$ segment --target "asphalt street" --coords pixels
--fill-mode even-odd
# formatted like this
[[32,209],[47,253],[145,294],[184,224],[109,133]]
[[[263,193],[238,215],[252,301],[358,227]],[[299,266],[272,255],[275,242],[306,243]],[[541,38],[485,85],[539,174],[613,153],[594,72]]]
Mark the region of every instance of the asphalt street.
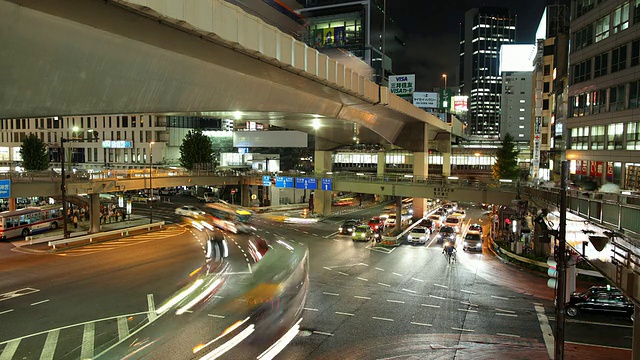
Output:
[[[459,246],[456,264],[447,264],[440,245],[432,240],[425,245],[403,245],[390,249],[384,249],[337,234],[337,227],[347,218],[367,219],[381,212],[382,206],[362,208],[340,208],[339,214],[314,224],[294,224],[273,222],[269,216],[257,215],[254,220],[255,235],[271,241],[284,240],[296,247],[308,247],[310,255],[310,287],[301,324],[302,330],[278,358],[305,359],[324,358],[357,359],[405,356],[428,359],[445,358],[548,358],[549,334],[553,326],[553,290],[545,288],[546,278],[534,276],[497,259],[485,244],[481,253],[465,253]],[[189,197],[176,197],[172,204],[154,204],[154,219],[165,220],[173,224],[165,230],[51,254],[20,253],[8,243],[0,244],[0,359],[75,359],[98,354],[108,347],[128,339],[135,330],[148,325],[151,311],[182,287],[191,273],[203,265],[206,251],[206,234],[184,224],[172,211],[181,203],[193,203]],[[608,346],[615,358],[629,358],[631,345],[632,323],[625,319],[594,315],[567,320],[566,337],[569,344],[586,344],[597,349]],[[233,310],[213,306],[192,322],[182,319],[160,328],[178,340],[191,336],[204,342],[239,319]],[[227,234],[232,271],[238,274],[217,296],[224,298],[226,290],[242,284],[254,261],[245,251],[251,235]],[[227,358],[256,357],[251,344],[243,344]],[[469,209],[464,225],[484,220],[481,210]],[[149,210],[145,204],[133,207],[135,212],[144,215]]]

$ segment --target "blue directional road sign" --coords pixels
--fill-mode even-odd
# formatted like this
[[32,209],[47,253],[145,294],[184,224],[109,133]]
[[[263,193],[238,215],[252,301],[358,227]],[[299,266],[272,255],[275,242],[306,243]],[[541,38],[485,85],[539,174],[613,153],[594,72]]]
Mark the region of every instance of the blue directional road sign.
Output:
[[0,180],[0,198],[10,198],[10,194],[11,180],[7,179],[8,180]]
[[322,188],[322,190],[328,191],[332,191],[332,179],[330,178],[322,178],[321,184]]
[[271,186],[271,176],[265,175],[263,175],[262,178],[262,185],[265,186]]
[[287,188],[294,188],[294,178],[292,177],[284,177],[284,187]]
[[315,178],[296,178],[296,188],[301,189],[307,189],[316,190],[317,188],[317,179]]
[[275,184],[277,188],[283,188],[284,186],[284,177],[277,176]]

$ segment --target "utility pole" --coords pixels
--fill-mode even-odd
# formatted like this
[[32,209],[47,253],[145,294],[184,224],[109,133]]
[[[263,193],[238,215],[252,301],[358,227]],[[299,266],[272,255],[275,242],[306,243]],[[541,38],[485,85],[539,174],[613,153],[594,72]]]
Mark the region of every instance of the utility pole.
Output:
[[567,160],[563,160],[561,164],[561,178],[560,201],[560,221],[558,231],[558,241],[557,268],[557,281],[556,304],[555,314],[556,318],[555,349],[555,359],[559,360],[564,359],[564,338],[565,312],[566,290],[566,223],[567,201],[567,191],[568,165]]

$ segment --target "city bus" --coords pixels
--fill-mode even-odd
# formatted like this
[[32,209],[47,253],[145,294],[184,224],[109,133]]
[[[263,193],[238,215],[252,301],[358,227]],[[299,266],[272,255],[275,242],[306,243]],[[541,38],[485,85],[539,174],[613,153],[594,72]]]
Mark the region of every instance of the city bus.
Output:
[[226,202],[218,201],[220,202],[207,204],[206,206],[209,210],[209,213],[217,218],[245,223],[249,222],[254,213],[241,207],[231,206]]
[[40,207],[30,207],[13,211],[8,211],[0,212],[0,239],[4,240],[21,236],[25,237],[32,234],[56,229],[63,221],[61,205],[48,205]]

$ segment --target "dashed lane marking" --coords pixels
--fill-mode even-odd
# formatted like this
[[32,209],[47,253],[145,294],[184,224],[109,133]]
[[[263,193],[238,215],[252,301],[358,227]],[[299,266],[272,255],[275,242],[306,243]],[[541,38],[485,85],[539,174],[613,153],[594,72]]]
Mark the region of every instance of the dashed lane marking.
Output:
[[496,333],[496,335],[508,337],[520,338],[520,336],[518,335],[510,334],[500,333]]
[[372,320],[373,319],[379,320],[392,322],[394,321],[393,319],[385,318],[378,317],[372,316]]
[[477,310],[467,309],[460,309],[460,308],[457,310],[462,311],[473,313],[477,313],[478,312]]
[[461,304],[469,306],[473,306],[478,307],[479,305],[463,301],[460,301]]
[[403,301],[395,300],[387,299],[387,302],[397,303],[404,304],[406,303]]
[[375,269],[379,271],[383,271],[384,273],[385,270],[381,268],[375,267]]
[[0,315],[8,313],[14,311],[13,309],[9,309],[9,310],[2,311],[1,310]]
[[370,281],[368,279],[360,277],[357,277],[357,279],[364,281]]
[[440,306],[439,305],[425,304],[421,304],[421,306],[428,307],[436,308],[440,308]]
[[32,306],[33,306],[45,303],[51,301],[48,299],[47,299],[33,303],[29,304]]
[[350,313],[340,312],[336,311],[335,314],[346,316],[354,316],[354,314]]
[[435,283],[432,285],[444,288],[448,288],[448,286],[443,285]]
[[414,325],[423,326],[432,327],[432,324],[421,323],[417,322],[409,322]]
[[450,329],[458,331],[470,332],[474,332],[476,330],[466,329],[453,327]]
[[434,295],[429,295],[429,297],[438,299],[442,300],[446,300],[446,298]]
[[333,336],[333,334],[331,333],[319,331],[314,331],[311,333],[315,334],[329,336]]
[[412,280],[420,282],[424,282],[424,280],[416,278],[411,278]]
[[323,293],[324,295],[337,296],[338,296],[340,295],[336,293],[324,292]]
[[517,317],[519,315],[514,314],[504,313],[495,313],[496,315],[503,316],[513,317]]
[[470,294],[476,294],[476,292],[465,290],[463,289],[459,291]]
[[502,309],[498,308],[495,308],[495,311],[501,312],[514,314],[515,312],[516,311]]
[[509,298],[505,297],[491,295],[491,298],[499,299],[504,300],[509,300]]
[[371,300],[371,297],[361,296],[354,295],[354,298],[362,299],[367,300]]
[[378,284],[383,286],[390,287],[391,285],[384,283],[378,282]]
[[332,269],[328,267],[322,267],[325,269],[331,271]]
[[211,317],[223,319],[226,317],[222,315],[211,314],[208,314],[209,317]]
[[394,272],[391,274],[402,277],[404,275]]
[[414,294],[418,292],[413,290],[403,288],[402,290],[410,293],[414,293]]
[[316,311],[317,313],[318,309],[314,308],[310,308],[304,307],[306,308],[302,308],[305,310],[310,311]]
[[350,274],[346,273],[340,271],[338,272],[340,275],[349,276],[349,275]]

